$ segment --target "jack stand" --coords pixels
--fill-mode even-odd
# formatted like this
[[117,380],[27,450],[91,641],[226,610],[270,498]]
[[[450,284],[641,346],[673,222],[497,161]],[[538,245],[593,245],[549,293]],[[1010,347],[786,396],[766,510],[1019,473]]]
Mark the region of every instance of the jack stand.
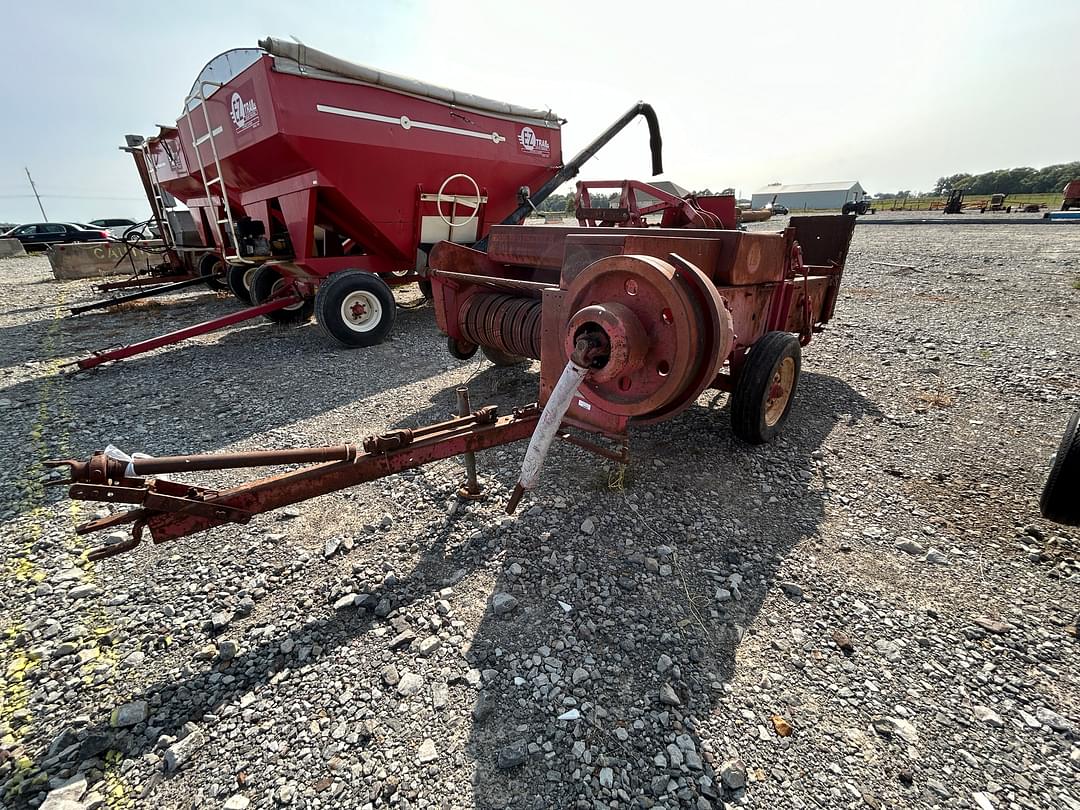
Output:
[[[465,462],[467,478],[466,484],[458,492],[458,497],[464,500],[481,500],[485,498],[479,486],[477,478],[475,452],[469,451],[463,454]],[[468,416],[471,412],[469,393],[467,386],[456,388],[458,412],[458,416]]]

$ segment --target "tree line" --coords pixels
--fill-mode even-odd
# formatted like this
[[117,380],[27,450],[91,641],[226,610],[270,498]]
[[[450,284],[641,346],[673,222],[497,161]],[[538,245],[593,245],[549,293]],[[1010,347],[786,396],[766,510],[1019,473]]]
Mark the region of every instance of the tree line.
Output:
[[997,170],[979,174],[960,173],[939,178],[931,192],[935,195],[948,194],[950,191],[960,189],[972,194],[990,194],[994,193],[1017,194],[1032,194],[1060,192],[1070,180],[1080,179],[1080,161],[1053,165],[1038,169],[1027,167]]

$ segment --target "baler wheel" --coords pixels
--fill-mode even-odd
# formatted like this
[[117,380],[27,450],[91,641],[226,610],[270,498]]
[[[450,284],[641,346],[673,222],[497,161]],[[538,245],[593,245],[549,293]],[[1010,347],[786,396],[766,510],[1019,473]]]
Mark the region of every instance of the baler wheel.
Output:
[[396,303],[390,287],[379,276],[361,270],[349,269],[332,274],[318,289],[315,299],[315,313],[320,326],[332,337],[344,345],[352,347],[364,347],[376,345],[384,340],[392,329],[396,314]]
[[801,348],[797,337],[785,332],[768,332],[751,347],[736,381],[731,403],[731,415],[733,431],[740,438],[752,444],[761,444],[772,440],[779,432],[790,413],[801,369]]
[[228,288],[237,300],[247,305],[251,305],[253,301],[250,290],[251,279],[257,267],[245,265],[229,265],[225,277]]
[[225,279],[215,275],[226,269],[223,260],[218,256],[214,254],[206,254],[200,259],[197,270],[199,274],[205,281],[208,288],[215,291],[222,291],[227,290],[227,285]]
[[433,297],[432,280],[424,278],[426,279],[420,279],[417,283],[419,290],[426,301],[431,301]]
[[484,345],[481,349],[486,358],[496,366],[501,367],[509,367],[519,365],[527,361],[529,358],[504,352],[496,348]]
[[448,336],[447,338],[448,352],[455,358],[462,361],[466,361],[472,358],[476,352],[479,346],[464,341],[460,341],[452,337]]
[[1040,509],[1046,519],[1066,525],[1080,525],[1080,411],[1076,411],[1069,420],[1040,499]]
[[[284,292],[283,288],[288,285],[288,280],[284,277],[271,265],[263,265],[256,270],[251,279],[251,295],[253,304],[262,304]],[[266,314],[265,317],[277,324],[296,324],[308,322],[314,311],[314,300],[310,296],[298,303]]]

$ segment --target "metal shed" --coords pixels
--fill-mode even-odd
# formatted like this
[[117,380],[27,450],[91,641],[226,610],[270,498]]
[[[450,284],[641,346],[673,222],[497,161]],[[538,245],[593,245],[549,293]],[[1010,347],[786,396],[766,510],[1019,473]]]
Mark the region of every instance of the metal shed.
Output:
[[766,186],[753,192],[751,208],[755,210],[762,209],[772,203],[785,205],[793,211],[800,210],[818,210],[839,209],[847,202],[856,202],[866,197],[866,193],[858,181],[837,181],[833,182],[800,184],[778,184]]

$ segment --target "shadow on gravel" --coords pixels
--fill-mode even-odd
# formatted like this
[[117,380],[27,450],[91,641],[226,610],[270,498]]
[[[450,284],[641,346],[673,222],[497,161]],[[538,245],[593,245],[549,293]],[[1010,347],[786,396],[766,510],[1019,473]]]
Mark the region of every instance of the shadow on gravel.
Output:
[[[594,459],[580,455],[568,464],[566,449],[555,448],[564,461],[544,471],[548,488],[563,475],[569,501],[574,489],[587,492],[586,511],[560,516],[550,524],[552,539],[527,541],[509,551],[496,590],[513,593],[523,606],[510,616],[496,617],[490,607],[473,640],[471,664],[478,669],[499,668],[501,675],[485,688],[495,709],[473,725],[465,750],[475,762],[474,801],[476,808],[693,807],[701,795],[719,807],[723,745],[705,746],[699,732],[735,671],[736,649],[777,580],[778,568],[791,548],[814,535],[825,513],[821,472],[801,476],[836,425],[881,417],[880,411],[838,378],[804,372],[794,410],[781,438],[771,446],[749,448],[732,436],[723,394],[669,422],[636,432],[631,444],[635,477],[625,492],[612,491]],[[716,588],[730,589],[731,573],[741,574],[741,599],[717,602]],[[595,533],[586,536],[577,529],[587,514],[596,525]],[[684,489],[685,470],[695,470],[698,486]],[[673,566],[669,577],[648,572],[659,564]],[[758,707],[791,718],[790,706]],[[556,720],[572,708],[580,711],[580,720]],[[510,574],[514,560],[527,570],[523,577]],[[765,472],[771,492],[762,492]]]
[[[101,443],[70,448],[76,456],[87,455],[109,440],[150,452],[208,452],[351,403],[428,378],[422,371],[441,350],[446,360],[430,374],[442,373],[452,361],[443,344],[434,342],[435,328],[429,307],[400,310],[395,328],[400,337],[368,349],[348,349],[336,344],[313,323],[298,327],[282,327],[256,320],[246,328],[223,331],[213,344],[182,343],[165,353],[143,356],[74,374],[68,366],[49,393],[53,400],[65,397],[78,427],[100,432]],[[0,388],[0,395],[34,411],[39,404],[43,379],[37,378]],[[157,429],[169,436],[170,446],[136,447],[147,433],[154,435]],[[376,427],[356,424],[352,434],[359,438],[386,423],[382,419]],[[38,325],[33,348],[40,353],[40,339],[48,325]],[[283,373],[283,369],[303,369],[309,365],[309,373]],[[234,394],[239,383],[246,394],[241,402]],[[69,336],[63,340],[65,352],[73,353]],[[403,346],[416,360],[402,357]],[[432,332],[432,345],[428,344],[426,332]],[[108,413],[100,413],[105,402]]]
[[[504,567],[495,591],[513,593],[520,605],[507,615],[495,616],[490,604],[466,654],[471,667],[499,673],[486,679],[464,748],[445,752],[475,761],[474,800],[476,808],[573,808],[577,800],[629,803],[636,796],[651,796],[659,804],[692,806],[698,795],[714,797],[720,786],[697,730],[734,671],[736,647],[773,585],[777,568],[790,548],[813,535],[824,513],[820,475],[806,480],[791,471],[805,465],[837,424],[879,416],[875,407],[835,378],[804,372],[797,404],[783,439],[768,447],[747,448],[731,436],[725,412],[715,407],[693,407],[674,422],[639,431],[632,440],[634,477],[624,493],[597,483],[598,461],[565,444],[554,449],[538,497],[546,501],[554,491],[565,491],[571,508],[530,514],[527,498],[518,524],[500,538]],[[242,652],[228,667],[157,684],[130,698],[149,702],[151,735],[111,728],[108,714],[97,715],[78,737],[67,732],[53,742],[49,771],[60,772],[114,748],[132,758],[153,751],[157,734],[176,734],[186,722],[236,708],[242,696],[313,662],[300,661],[294,649],[319,644],[320,661],[387,620],[366,609],[350,609],[289,629]],[[390,586],[372,589],[370,606],[383,601],[397,611],[422,602],[427,612],[439,589],[488,563],[500,545],[487,536],[451,542],[455,518],[449,515],[427,532],[428,544],[415,568]],[[527,371],[488,368],[471,382],[474,406],[490,401],[483,389],[498,391],[520,405],[535,393],[535,377]],[[740,572],[744,577],[739,601],[716,603],[712,573]],[[775,467],[791,478],[788,488],[774,490],[776,503],[763,494],[760,473]],[[432,396],[432,405],[409,421],[441,418],[453,403],[453,388]],[[671,577],[647,572],[646,562],[662,544],[675,552],[658,560],[675,568]],[[654,757],[678,737],[685,764],[655,765]],[[701,485],[688,492],[667,471],[695,468]],[[612,768],[615,793],[599,791],[600,768]],[[584,515],[592,516],[598,529],[589,537],[576,530]],[[679,705],[660,705],[657,694],[669,684]],[[572,707],[580,710],[581,720],[558,722],[555,717]],[[699,771],[689,766],[689,749],[706,758]],[[672,665],[661,674],[656,666],[661,652],[670,656]],[[409,628],[405,620],[390,618],[395,633]],[[589,676],[575,685],[572,673],[580,666]],[[711,777],[716,790],[696,782],[703,774]],[[280,652],[285,639],[293,641],[291,655]],[[464,688],[464,670],[450,680]],[[520,575],[509,573],[514,561],[525,569]],[[576,761],[574,743],[586,744]],[[385,694],[387,707],[400,698]],[[537,667],[525,660],[539,655]]]
[[[44,411],[74,428],[62,449],[56,430],[43,432],[47,458],[68,457],[84,459],[110,442],[127,451],[162,455],[213,452],[255,437],[260,447],[357,441],[384,428],[396,412],[368,409],[371,419],[344,420],[338,435],[294,437],[289,428],[315,416],[422,381],[454,364],[436,330],[430,308],[400,309],[395,329],[398,337],[368,349],[348,349],[336,344],[313,322],[301,327],[281,327],[261,321],[251,328],[223,331],[214,344],[180,344],[171,351],[77,373],[65,371],[57,378],[38,377],[0,388],[0,398],[13,401],[6,418],[23,425],[17,432],[26,436]],[[16,469],[28,469],[40,463],[37,445],[26,444],[12,461]],[[0,511],[8,509],[12,518],[30,509],[27,501],[0,494]],[[49,320],[38,322],[32,342],[39,356]],[[454,408],[455,392],[448,388],[443,397],[449,407],[436,411],[438,420],[447,418]],[[506,387],[505,380],[478,381],[478,395]],[[402,426],[422,423],[429,415],[417,412],[404,419]],[[47,490],[51,501],[67,497],[62,488]],[[461,368],[493,368],[486,361]],[[306,368],[309,373],[283,373],[283,369]],[[70,353],[70,336],[58,344]],[[237,389],[246,392],[242,401],[236,398]],[[438,357],[439,366],[433,369],[431,357]],[[280,428],[287,435],[273,436]]]

